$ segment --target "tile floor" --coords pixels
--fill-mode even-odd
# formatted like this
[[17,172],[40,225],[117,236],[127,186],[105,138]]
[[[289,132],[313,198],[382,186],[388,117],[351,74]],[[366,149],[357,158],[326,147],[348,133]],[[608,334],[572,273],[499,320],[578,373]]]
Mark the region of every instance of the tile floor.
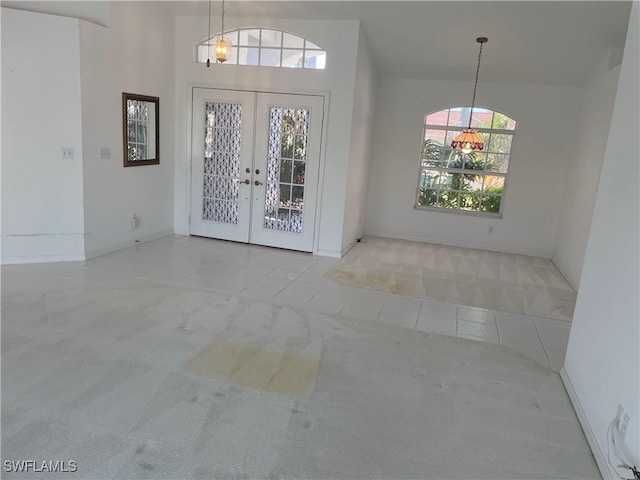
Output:
[[563,363],[569,336],[570,321],[510,313],[435,300],[424,299],[338,284],[326,276],[328,271],[340,264],[339,260],[313,256],[309,254],[193,237],[171,236],[83,262],[6,266],[2,267],[2,296],[29,289],[37,291],[39,286],[62,288],[92,284],[121,287],[140,286],[151,280],[155,283],[190,288],[266,301],[273,304],[381,323],[392,326],[480,341],[505,345],[547,367],[559,370]]

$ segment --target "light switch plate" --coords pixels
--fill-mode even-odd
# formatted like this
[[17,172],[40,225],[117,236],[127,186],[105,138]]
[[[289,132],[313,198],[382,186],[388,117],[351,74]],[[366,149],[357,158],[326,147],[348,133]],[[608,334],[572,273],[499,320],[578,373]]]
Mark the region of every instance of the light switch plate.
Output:
[[101,147],[103,148],[99,148],[99,159],[102,160],[107,160],[111,159],[111,149],[107,147]]

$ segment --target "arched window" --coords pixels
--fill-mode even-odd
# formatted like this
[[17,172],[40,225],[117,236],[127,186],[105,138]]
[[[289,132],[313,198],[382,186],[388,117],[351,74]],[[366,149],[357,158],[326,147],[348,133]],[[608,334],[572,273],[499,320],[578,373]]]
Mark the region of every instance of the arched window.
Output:
[[511,152],[511,148],[516,126],[515,120],[501,113],[482,108],[474,108],[471,126],[478,131],[478,135],[484,139],[484,150],[465,154],[458,150],[451,150],[452,141],[469,123],[470,107],[454,107],[426,115],[423,132],[416,203],[416,208],[451,210],[490,215],[502,215],[503,199]]
[[[224,37],[231,43],[232,49],[230,57],[224,64],[291,68],[324,69],[326,62],[326,51],[317,45],[301,37],[282,31],[263,28],[246,28],[225,32]],[[219,33],[197,45],[197,63],[206,63],[208,57],[214,62],[214,54],[209,51]]]

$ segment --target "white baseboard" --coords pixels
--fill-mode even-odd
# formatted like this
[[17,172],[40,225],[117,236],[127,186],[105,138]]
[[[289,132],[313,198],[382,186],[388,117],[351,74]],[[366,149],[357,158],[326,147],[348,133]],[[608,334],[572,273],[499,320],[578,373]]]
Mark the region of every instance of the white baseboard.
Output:
[[24,257],[4,258],[1,259],[0,264],[5,265],[32,264],[41,263],[54,263],[61,262],[82,261],[86,260],[85,255],[68,254],[70,255],[48,255]]
[[595,435],[573,386],[566,370],[562,367],[560,371],[560,376],[573,406],[581,426],[603,479],[619,479],[620,477],[611,467],[608,462],[605,454],[598,443]]
[[343,256],[355,246],[357,242],[357,240],[354,240],[353,242],[348,245],[342,250],[341,255],[342,256]]
[[318,250],[315,255],[321,256],[340,259],[342,256],[341,252],[330,251],[322,250]]
[[508,249],[499,250],[488,246],[480,246],[469,242],[451,241],[447,241],[432,239],[425,237],[398,235],[393,233],[378,231],[366,231],[365,236],[403,240],[449,246],[454,247],[474,249],[499,253],[504,253],[517,255],[530,256],[542,258],[550,258],[550,255],[541,252],[523,251],[519,251]]
[[158,232],[141,237],[135,240],[120,243],[115,245],[105,247],[85,252],[86,260],[107,254],[142,243],[145,243],[175,234],[173,230],[166,230],[164,231]]
[[578,291],[579,285],[571,279],[569,277],[559,266],[555,259],[552,256],[550,259],[553,264],[558,271],[570,285],[574,290],[576,292]]

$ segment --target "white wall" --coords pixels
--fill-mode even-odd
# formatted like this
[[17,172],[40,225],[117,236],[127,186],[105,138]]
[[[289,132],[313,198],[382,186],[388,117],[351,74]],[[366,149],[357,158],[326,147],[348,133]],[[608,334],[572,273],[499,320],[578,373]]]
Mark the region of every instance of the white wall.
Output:
[[602,59],[597,68],[585,83],[582,89],[578,122],[576,126],[575,148],[571,156],[564,189],[564,197],[561,203],[556,242],[552,258],[558,269],[562,272],[577,291],[585,253],[597,190],[615,98],[620,69],[619,67],[609,68],[610,56],[606,55]]
[[[178,17],[176,21],[176,34],[175,87],[176,109],[175,229],[176,233],[189,234],[188,218],[190,187],[190,167],[191,161],[188,157],[190,133],[190,85],[254,90],[330,93],[327,135],[325,152],[324,181],[319,190],[321,208],[317,249],[319,254],[339,256],[342,248],[342,234],[347,172],[350,148],[354,90],[359,24],[355,21],[328,21],[272,19],[265,18],[243,19],[226,18],[226,29],[259,26],[285,30],[308,39],[327,50],[327,65],[325,70],[303,70],[225,65],[214,65],[209,69],[203,64],[195,64],[195,45],[207,36],[208,21],[205,17]],[[212,34],[220,23],[218,18],[212,20]]]
[[[79,20],[2,8],[2,263],[78,260],[84,259],[82,161]],[[61,146],[74,148],[75,156],[74,160],[61,160]]]
[[[554,246],[558,207],[563,197],[565,176],[574,145],[569,139],[575,138],[575,128],[581,89],[574,87],[480,83],[478,87],[478,105],[505,113],[518,121],[505,193],[503,219],[478,217],[446,212],[436,212],[414,209],[422,133],[425,114],[453,106],[469,105],[473,88],[472,83],[386,78],[379,83],[374,126],[373,159],[369,190],[365,230],[367,234],[402,238],[505,252],[550,257]],[[495,227],[493,233],[489,233],[489,226]]]
[[14,9],[68,17],[72,18],[85,20],[105,26],[108,26],[109,20],[109,5],[108,1],[101,0],[69,1],[36,0],[23,1],[25,0],[2,0],[2,6]]
[[351,247],[357,239],[363,236],[368,185],[370,171],[372,135],[375,102],[376,74],[370,52],[364,32],[361,28],[359,33],[355,83],[354,88],[354,102],[350,156],[347,178],[344,223],[342,241],[342,249],[343,253]]
[[569,344],[564,368],[588,423],[597,443],[592,449],[607,453],[606,429],[616,414],[618,404],[622,405],[631,418],[626,439],[626,449],[629,454],[628,461],[640,466],[640,309],[639,300],[640,194],[638,146],[640,92],[639,63],[640,54],[639,41],[640,7],[635,1],[632,10],[620,77],[584,262]]
[[[175,40],[174,17],[169,14],[162,2],[110,2],[110,27],[106,28],[87,22],[81,24],[82,104],[83,127],[86,252],[89,257],[142,241],[173,233],[174,120],[174,58]],[[160,97],[160,165],[154,165],[124,168],[123,164],[121,92],[134,93]],[[111,148],[111,160],[99,160],[99,148]],[[134,230],[130,227],[133,212],[141,218],[141,226]]]

